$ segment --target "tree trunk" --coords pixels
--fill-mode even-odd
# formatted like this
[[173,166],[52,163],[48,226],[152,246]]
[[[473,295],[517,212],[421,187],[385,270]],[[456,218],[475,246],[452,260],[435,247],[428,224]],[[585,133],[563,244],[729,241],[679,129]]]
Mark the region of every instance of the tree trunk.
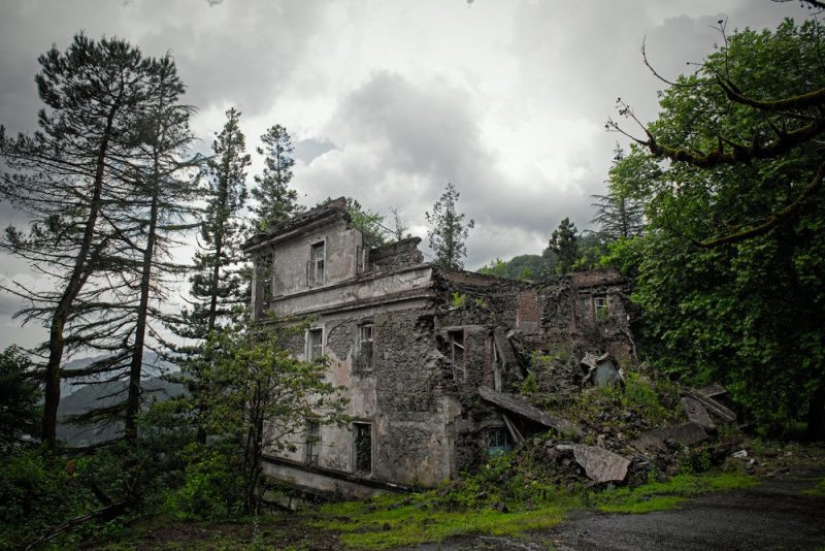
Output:
[[141,271],[140,296],[138,308],[133,352],[130,365],[129,382],[124,434],[128,441],[135,442],[138,436],[137,425],[137,419],[140,409],[142,363],[148,314],[148,309],[150,294],[151,272],[153,264],[154,250],[157,237],[157,224],[159,207],[160,177],[158,153],[155,149],[152,179],[150,215],[146,247],[144,251]]
[[65,345],[64,334],[65,324],[69,316],[73,303],[90,275],[97,256],[102,252],[102,243],[93,251],[92,246],[99,213],[102,207],[102,197],[105,163],[115,115],[119,109],[119,97],[109,111],[101,143],[98,150],[92,197],[80,249],[64,292],[53,314],[50,327],[49,356],[46,367],[44,395],[44,411],[41,428],[41,439],[50,448],[54,448],[56,444],[57,413],[61,395],[60,387],[61,377],[61,367]]
[[825,440],[825,380],[823,380],[812,394],[809,401],[806,436],[811,439],[819,441]]

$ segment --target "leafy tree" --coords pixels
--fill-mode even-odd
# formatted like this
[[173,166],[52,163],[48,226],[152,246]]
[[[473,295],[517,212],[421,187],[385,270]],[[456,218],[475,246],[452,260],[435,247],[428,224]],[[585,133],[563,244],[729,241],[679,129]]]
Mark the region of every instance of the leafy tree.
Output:
[[[124,325],[116,320],[122,309],[110,284],[114,279],[124,291],[133,283],[137,246],[134,240],[136,228],[131,216],[138,193],[130,179],[140,160],[139,150],[148,126],[145,106],[157,99],[158,74],[170,66],[169,61],[143,58],[138,50],[120,39],[94,41],[79,33],[64,54],[55,47],[38,59],[42,70],[36,77],[38,93],[45,106],[38,118],[40,130],[32,136],[0,137],[0,149],[9,171],[3,175],[0,193],[32,217],[28,233],[9,226],[0,247],[24,259],[54,282],[49,290],[30,289],[18,284],[9,290],[29,300],[32,305],[17,314],[27,321],[39,320],[49,327],[49,339],[42,351],[46,357],[42,438],[51,446],[55,445],[57,410],[60,399],[61,366],[64,355],[93,344],[119,351],[118,360],[128,357],[132,345],[114,337]],[[112,371],[120,368],[108,364],[98,369]],[[100,308],[106,302],[113,307]]]
[[267,449],[287,449],[291,437],[303,431],[308,418],[320,424],[333,424],[346,422],[343,410],[346,402],[338,388],[324,380],[326,365],[322,362],[308,362],[296,359],[284,345],[293,330],[283,329],[262,333],[238,326],[231,330],[213,333],[205,345],[212,360],[201,374],[205,390],[200,398],[209,404],[203,419],[208,432],[229,445],[225,452],[236,457],[228,463],[237,475],[241,492],[234,494],[243,502],[243,511],[256,514],[260,506],[262,467],[262,453]]
[[[635,251],[641,250],[636,298],[646,310],[648,344],[655,346],[663,364],[697,382],[713,379],[728,383],[736,400],[765,430],[780,430],[785,422],[806,414],[811,435],[825,437],[825,338],[819,321],[825,317],[825,200],[821,191],[825,165],[822,161],[820,143],[825,127],[825,73],[821,64],[822,24],[809,20],[799,26],[787,19],[774,32],[746,30],[727,36],[722,47],[709,56],[696,74],[681,77],[662,94],[660,117],[645,129],[646,137],[636,141],[650,152],[652,160],[632,154],[614,168],[627,173],[620,185],[645,202],[650,229]],[[620,112],[632,118],[632,109],[622,104]]]
[[17,346],[11,346],[0,352],[0,448],[19,441],[23,436],[32,436],[38,433],[39,412],[38,402],[42,390],[31,369],[31,362]]
[[474,225],[474,220],[465,221],[465,214],[456,212],[457,204],[460,194],[452,183],[448,183],[440,199],[435,203],[431,212],[426,212],[425,217],[430,228],[428,232],[430,247],[435,254],[434,265],[450,269],[463,269],[464,259],[467,255],[465,241]]
[[611,242],[610,237],[600,232],[585,231],[581,237],[576,240],[577,252],[577,258],[573,265],[573,269],[579,271],[595,269],[599,269],[602,259],[608,251],[609,242]]
[[296,190],[288,188],[292,177],[292,168],[295,163],[293,156],[294,148],[287,130],[282,125],[274,125],[260,138],[265,147],[256,149],[257,153],[264,156],[264,168],[261,175],[255,176],[254,180],[258,186],[251,188],[251,196],[256,203],[252,208],[255,217],[253,226],[256,231],[265,231],[273,224],[284,221],[303,209],[298,203],[298,194]]
[[565,274],[571,271],[579,255],[577,240],[577,229],[574,224],[566,217],[561,222],[558,228],[554,230],[549,241],[549,248],[557,255],[556,273]]

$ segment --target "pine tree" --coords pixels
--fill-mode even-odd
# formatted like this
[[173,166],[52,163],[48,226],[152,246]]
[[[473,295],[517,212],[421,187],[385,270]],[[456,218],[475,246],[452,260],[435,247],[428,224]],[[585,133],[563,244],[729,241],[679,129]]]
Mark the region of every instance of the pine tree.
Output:
[[558,228],[554,230],[549,241],[549,249],[553,251],[557,256],[556,272],[562,274],[566,274],[572,269],[579,256],[576,234],[577,230],[574,224],[567,217],[561,221]]
[[[55,47],[38,59],[42,70],[36,77],[40,97],[46,107],[38,115],[39,130],[34,135],[0,139],[8,172],[4,176],[0,193],[31,216],[30,232],[8,227],[0,247],[29,261],[33,267],[53,280],[50,290],[29,289],[17,283],[11,291],[29,300],[32,305],[17,314],[27,321],[39,320],[49,327],[49,339],[40,351],[44,357],[45,396],[41,436],[48,445],[54,446],[64,356],[90,345],[114,353],[115,359],[94,367],[109,374],[133,349],[133,343],[122,339],[122,328],[129,326],[124,313],[134,311],[128,297],[134,283],[138,243],[134,240],[137,228],[130,216],[136,210],[136,190],[129,180],[136,168],[141,165],[140,146],[146,126],[145,107],[155,100],[157,76],[162,62],[141,56],[140,51],[120,39],[94,41],[79,33],[64,54]],[[113,290],[111,281],[118,281],[119,290]]]
[[[168,327],[187,342],[184,346],[166,343],[172,352],[168,357],[182,363],[182,368],[190,375],[189,386],[195,396],[202,420],[207,404],[197,397],[204,394],[202,374],[209,369],[214,360],[205,344],[214,333],[240,320],[246,295],[244,287],[244,259],[240,246],[246,229],[239,215],[247,199],[246,182],[246,171],[252,159],[245,151],[245,137],[239,126],[240,112],[233,108],[226,112],[227,121],[213,143],[213,157],[207,161],[205,171],[208,199],[200,218],[199,241],[194,260],[194,273],[190,278],[189,307],[179,315],[168,319]],[[198,420],[198,442],[205,443],[206,435],[203,423]]]
[[256,149],[257,153],[264,156],[264,168],[262,174],[253,178],[257,185],[251,189],[251,196],[256,203],[251,209],[255,215],[253,231],[265,231],[272,225],[288,219],[303,209],[298,203],[298,195],[296,190],[288,188],[292,177],[292,168],[295,163],[293,156],[294,148],[287,130],[282,125],[273,125],[260,137],[265,147]]
[[441,267],[451,269],[462,269],[464,259],[467,255],[465,241],[474,224],[472,219],[465,223],[465,214],[456,212],[456,207],[460,194],[452,183],[448,183],[442,196],[434,205],[431,213],[425,213],[425,217],[430,227],[428,234],[430,247],[437,256],[433,264]]

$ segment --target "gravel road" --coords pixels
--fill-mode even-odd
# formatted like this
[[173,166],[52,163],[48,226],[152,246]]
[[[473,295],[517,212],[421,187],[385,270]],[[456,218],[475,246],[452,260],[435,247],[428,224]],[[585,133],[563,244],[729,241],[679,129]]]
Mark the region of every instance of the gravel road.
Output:
[[792,478],[772,479],[753,489],[700,496],[678,509],[637,515],[584,513],[572,518],[552,531],[534,535],[525,540],[479,537],[414,548],[418,551],[466,551],[470,550],[523,551],[555,550],[560,551],[693,551],[720,550],[742,551],[759,550],[825,550],[825,498],[805,495],[803,491],[814,486],[824,473],[820,472]]

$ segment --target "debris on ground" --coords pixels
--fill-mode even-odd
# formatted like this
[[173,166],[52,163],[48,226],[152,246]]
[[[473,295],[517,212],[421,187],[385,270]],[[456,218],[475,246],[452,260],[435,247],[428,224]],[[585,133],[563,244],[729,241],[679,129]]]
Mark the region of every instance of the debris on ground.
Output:
[[685,468],[701,470],[723,463],[741,446],[742,437],[735,425],[736,415],[725,403],[727,390],[717,383],[698,389],[678,385],[646,368],[624,372],[610,354],[588,354],[577,363],[551,358],[542,365],[534,362],[532,374],[538,385],[526,395],[481,389],[482,399],[511,413],[553,429],[542,438],[517,439],[521,446],[533,445],[532,455],[552,472],[551,476],[559,486],[622,484],[637,485],[646,481],[650,471],[672,476]]

